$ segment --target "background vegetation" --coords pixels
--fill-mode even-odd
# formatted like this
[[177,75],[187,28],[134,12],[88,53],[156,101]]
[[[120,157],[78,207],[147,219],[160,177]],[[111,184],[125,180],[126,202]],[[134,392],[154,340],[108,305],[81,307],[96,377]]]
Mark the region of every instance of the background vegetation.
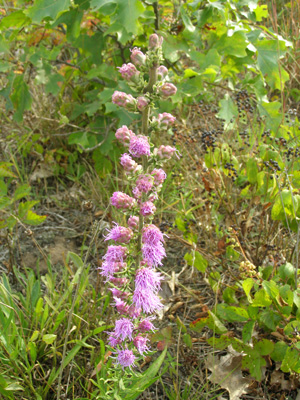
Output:
[[[245,398],[295,399],[298,394],[300,309],[298,282],[300,197],[299,138],[299,59],[300,53],[299,2],[244,0],[195,1],[85,0],[4,1],[0,9],[1,152],[0,173],[0,245],[2,250],[0,292],[0,394],[5,399],[55,399],[60,379],[63,399],[179,399]],[[167,300],[159,332],[153,336],[153,348],[159,350],[140,366],[136,375],[115,371],[105,342],[112,319],[109,296],[96,271],[103,253],[102,233],[113,218],[108,203],[109,193],[123,183],[117,163],[122,151],[114,140],[115,129],[124,124],[136,127],[139,115],[121,110],[110,101],[114,90],[131,91],[120,79],[116,68],[129,60],[131,48],[135,46],[145,49],[149,35],[155,31],[164,37],[163,51],[170,76],[179,88],[173,99],[156,105],[177,116],[178,125],[165,136],[154,140],[174,144],[184,157],[171,168],[160,199],[161,208],[157,221],[168,236],[169,257],[164,269],[166,284],[162,295]],[[67,355],[63,358],[62,351],[69,314],[72,322]],[[207,355],[213,349],[215,356],[211,361]],[[228,359],[224,368],[224,353]]]

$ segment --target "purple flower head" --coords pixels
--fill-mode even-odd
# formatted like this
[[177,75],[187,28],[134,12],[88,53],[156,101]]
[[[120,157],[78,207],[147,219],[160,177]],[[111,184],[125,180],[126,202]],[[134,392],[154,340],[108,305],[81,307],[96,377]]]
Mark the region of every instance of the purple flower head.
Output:
[[123,64],[122,67],[118,67],[119,71],[121,74],[123,79],[128,80],[126,81],[138,82],[138,80],[140,73],[132,63],[127,63],[129,64]]
[[115,226],[109,232],[109,234],[105,237],[105,241],[109,240],[113,240],[119,243],[128,243],[131,239],[133,235],[132,229],[121,226],[114,222]]
[[149,174],[145,175],[142,174],[141,176],[140,174],[136,181],[136,186],[140,192],[148,193],[152,188],[154,180],[154,178],[150,175]]
[[128,312],[129,306],[122,300],[117,297],[114,297],[115,303],[116,308],[119,313],[119,314],[123,315],[122,314],[126,315]]
[[133,343],[136,348],[141,355],[143,355],[144,352],[146,352],[150,351],[150,349],[147,345],[147,341],[149,341],[149,339],[140,335],[138,335],[133,339]]
[[124,209],[129,209],[133,208],[136,204],[136,200],[133,198],[122,192],[114,192],[112,197],[110,198],[111,202],[112,205],[119,209],[121,208]]
[[148,319],[143,319],[145,320],[141,321],[138,327],[138,330],[142,333],[150,331],[154,332],[156,328],[154,326],[150,320]]
[[131,50],[131,54],[130,56],[131,60],[136,66],[145,65],[146,60],[146,56],[139,48],[135,47]]
[[118,141],[125,146],[128,147],[130,142],[131,138],[135,136],[135,135],[131,130],[130,131],[126,125],[123,125],[121,128],[117,129],[115,136]]
[[159,93],[161,94],[163,98],[167,98],[176,94],[177,90],[176,86],[171,83],[167,82],[166,82],[158,88]]
[[129,297],[129,293],[128,292],[124,292],[115,288],[109,288],[109,289],[111,292],[114,298],[118,298],[124,300],[125,300]]
[[160,168],[161,169],[154,169],[151,173],[154,179],[154,183],[155,185],[159,185],[163,183],[167,176],[164,170]]
[[132,192],[134,196],[136,199],[140,199],[142,196],[142,192],[136,187],[135,186],[132,190]]
[[111,347],[115,347],[120,344],[123,342],[121,340],[116,338],[114,334],[115,333],[111,333],[108,338],[108,343]]
[[149,101],[145,96],[141,96],[137,98],[137,107],[139,111],[141,111],[145,110],[149,103]]
[[123,260],[126,258],[127,248],[123,246],[119,246],[111,245],[112,246],[108,246],[107,251],[103,258],[106,262],[110,263],[114,262],[115,263],[119,263],[119,262],[123,263]]
[[158,48],[162,46],[163,38],[158,36],[158,35],[154,33],[155,34],[151,34],[149,38],[149,49],[154,49]]
[[142,248],[143,257],[147,262],[149,266],[155,265],[154,266],[162,265],[162,260],[166,255],[165,249],[161,243],[162,242],[158,242],[158,243],[154,245],[152,244],[143,244]]
[[140,157],[144,155],[150,156],[150,145],[147,137],[143,135],[137,135],[130,140],[129,149],[130,154],[135,157]]
[[130,228],[134,230],[138,229],[139,221],[139,217],[135,216],[130,216],[128,219],[127,223]]
[[160,289],[160,281],[163,279],[159,273],[157,272],[152,268],[144,268],[146,267],[139,269],[136,274],[135,283],[135,290],[142,291],[149,291],[158,292]]
[[162,80],[168,75],[168,69],[164,66],[162,65],[157,68],[157,74],[159,79]]
[[155,214],[156,208],[152,201],[147,201],[143,203],[142,202],[140,209],[140,211],[143,216],[147,216]]
[[124,93],[126,92],[115,91],[112,96],[112,102],[117,105],[121,107],[123,107],[129,111],[136,111],[136,100],[132,95],[128,94]]
[[142,230],[142,243],[156,246],[160,241],[164,241],[163,234],[159,229],[158,227],[152,224],[150,224],[145,226],[144,226]]
[[180,158],[179,155],[179,153],[177,149],[168,145],[167,146],[161,145],[157,150],[157,154],[159,158],[163,159],[167,159],[167,160],[171,158],[174,153],[175,153],[178,159]]
[[131,350],[127,349],[123,349],[121,350],[117,349],[117,362],[124,370],[124,367],[128,367],[130,368],[136,365],[134,363],[136,359],[136,358]]
[[121,270],[126,268],[127,264],[122,262],[110,262],[104,261],[99,269],[101,271],[100,274],[101,275],[107,277],[105,278],[110,278],[113,274],[120,271]]
[[157,311],[163,307],[160,300],[158,296],[150,290],[145,290],[141,291],[136,289],[134,292],[132,300],[136,305],[136,307],[141,308],[147,314],[151,314]]
[[160,128],[167,128],[170,126],[174,125],[175,120],[176,122],[176,116],[175,118],[172,114],[164,112],[164,113],[158,115],[158,118],[157,118],[159,125]]
[[130,319],[126,318],[121,318],[115,322],[114,336],[117,338],[121,339],[123,342],[128,336],[129,340],[132,340],[132,335],[134,328],[134,326]]

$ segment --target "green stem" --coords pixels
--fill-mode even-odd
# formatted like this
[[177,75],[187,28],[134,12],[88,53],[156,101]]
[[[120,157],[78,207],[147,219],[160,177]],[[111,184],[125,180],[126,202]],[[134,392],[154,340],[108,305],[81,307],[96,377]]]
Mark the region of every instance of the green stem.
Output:
[[64,342],[62,359],[61,364],[58,380],[57,395],[57,400],[60,400],[61,396],[60,397],[62,385],[62,377],[64,368],[63,367],[66,356],[67,346],[69,336],[70,332],[73,314],[75,306],[79,291],[80,283],[86,268],[88,257],[90,254],[93,244],[99,233],[101,224],[105,217],[108,211],[108,206],[104,213],[102,218],[99,222],[96,228],[92,238],[84,260],[81,269],[78,281],[73,299],[69,313],[68,318],[67,325],[66,334]]

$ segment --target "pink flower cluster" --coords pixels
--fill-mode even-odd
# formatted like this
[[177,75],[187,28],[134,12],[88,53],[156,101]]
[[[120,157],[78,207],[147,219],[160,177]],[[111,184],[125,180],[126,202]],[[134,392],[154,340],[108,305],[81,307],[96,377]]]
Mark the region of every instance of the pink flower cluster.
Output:
[[[143,123],[142,131],[135,133],[125,125],[117,129],[115,136],[117,141],[125,147],[126,151],[120,156],[120,163],[126,175],[126,181],[131,184],[132,197],[121,191],[114,192],[110,199],[110,204],[121,211],[127,222],[120,225],[115,222],[105,235],[105,241],[112,241],[102,259],[100,274],[110,286],[113,303],[119,316],[115,323],[114,331],[109,332],[108,342],[110,346],[114,348],[116,363],[123,368],[131,368],[135,366],[139,356],[143,356],[150,351],[148,334],[156,329],[151,321],[156,313],[163,308],[159,294],[162,277],[154,268],[162,265],[163,259],[166,255],[164,244],[164,234],[151,222],[156,210],[155,202],[158,198],[158,194],[167,177],[166,173],[161,167],[164,161],[170,159],[173,154],[178,155],[176,149],[170,146],[161,146],[154,149],[147,135],[148,129],[149,115],[154,101],[159,96],[164,99],[176,93],[176,86],[166,81],[168,74],[167,68],[161,64],[161,51],[162,39],[156,33],[149,37],[149,51],[145,54],[137,47],[133,48],[130,56],[132,63],[124,64],[119,68],[119,72],[132,88],[139,92],[136,97],[123,92],[115,91],[112,97],[113,103],[130,111],[142,113]],[[153,118],[149,130],[167,129],[173,125],[176,118],[168,113],[160,113],[157,118]],[[157,85],[151,84],[149,93],[144,76],[148,77],[150,68],[155,68],[158,79]]]

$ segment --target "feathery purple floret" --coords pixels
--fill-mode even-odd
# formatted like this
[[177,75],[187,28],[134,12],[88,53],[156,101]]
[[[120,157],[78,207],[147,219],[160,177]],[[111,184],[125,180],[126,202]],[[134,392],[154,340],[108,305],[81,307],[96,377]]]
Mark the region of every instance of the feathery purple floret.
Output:
[[105,241],[109,240],[113,240],[119,243],[128,243],[131,239],[133,235],[132,229],[121,226],[114,222],[115,226],[109,232],[107,236],[105,236]]
[[147,262],[149,266],[153,266],[153,264],[156,268],[158,265],[162,265],[162,260],[166,255],[165,249],[161,243],[162,242],[158,242],[156,245],[150,244],[144,244],[142,247],[142,251],[143,257]]
[[164,241],[163,234],[158,227],[152,224],[148,224],[150,225],[145,225],[142,230],[142,243],[150,245],[157,245],[160,241]]
[[158,296],[150,290],[137,290],[137,288],[134,292],[132,300],[135,303],[136,307],[140,308],[147,314],[151,314],[156,312],[162,308],[163,307],[161,302]]
[[142,291],[152,291],[155,293],[159,291],[160,289],[160,283],[162,279],[163,279],[161,275],[153,269],[148,267],[149,268],[143,268],[139,269],[136,274],[135,283],[135,290]]
[[147,345],[147,341],[149,341],[150,340],[146,337],[139,335],[133,339],[133,343],[136,348],[141,355],[142,355],[146,352],[150,351],[150,349]]
[[121,339],[123,341],[127,338],[129,338],[129,340],[132,340],[132,334],[134,330],[134,326],[131,320],[127,318],[121,318],[115,322],[114,336],[117,338]]
[[122,350],[117,349],[117,363],[122,366],[123,370],[125,366],[126,367],[130,367],[135,366],[134,361],[135,363],[136,358],[131,350],[127,349],[120,349]]

